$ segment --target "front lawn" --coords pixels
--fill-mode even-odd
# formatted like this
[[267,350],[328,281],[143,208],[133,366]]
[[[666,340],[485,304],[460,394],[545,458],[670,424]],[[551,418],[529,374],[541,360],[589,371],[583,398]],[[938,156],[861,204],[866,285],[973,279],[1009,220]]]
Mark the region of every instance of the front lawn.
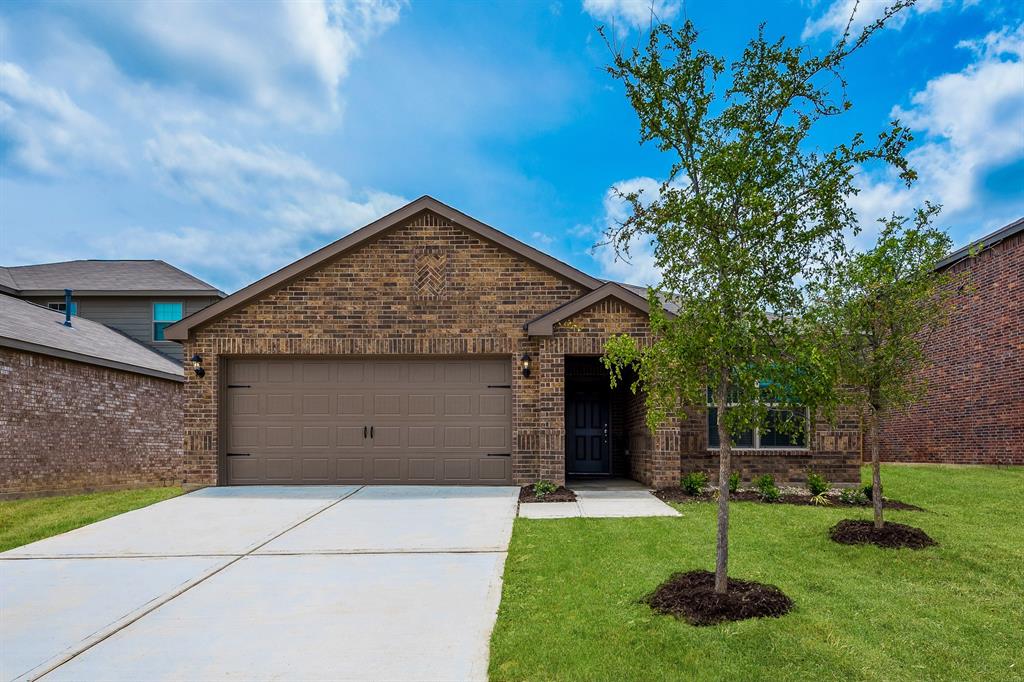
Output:
[[682,518],[517,520],[504,575],[503,595],[491,646],[490,677],[496,680],[692,680],[811,679],[820,680],[1021,679],[1024,675],[1024,468],[991,468],[887,466],[882,472],[887,495],[926,508],[926,512],[886,511],[886,519],[924,528],[940,545],[924,550],[885,550],[871,546],[842,546],[828,540],[827,529],[843,518],[871,518],[871,510],[735,503],[732,507],[730,575],[777,585],[797,603],[787,616],[699,628],[653,612],[639,601],[675,571],[714,568],[715,505],[705,502],[678,505]]
[[160,487],[143,489],[92,493],[88,494],[4,501],[0,501],[0,551],[4,551],[167,499],[183,493],[180,487]]

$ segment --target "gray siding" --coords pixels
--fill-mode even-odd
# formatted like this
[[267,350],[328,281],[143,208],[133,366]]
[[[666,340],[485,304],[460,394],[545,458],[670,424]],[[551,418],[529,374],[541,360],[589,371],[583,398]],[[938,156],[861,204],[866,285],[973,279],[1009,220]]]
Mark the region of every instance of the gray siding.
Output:
[[[173,341],[154,341],[152,313],[154,302],[183,302],[185,317],[194,313],[221,299],[215,297],[74,297],[77,307],[77,315],[98,322],[121,332],[152,349],[163,354],[180,363],[182,359],[182,345]],[[26,297],[25,300],[44,305],[54,302],[62,302],[61,297]]]

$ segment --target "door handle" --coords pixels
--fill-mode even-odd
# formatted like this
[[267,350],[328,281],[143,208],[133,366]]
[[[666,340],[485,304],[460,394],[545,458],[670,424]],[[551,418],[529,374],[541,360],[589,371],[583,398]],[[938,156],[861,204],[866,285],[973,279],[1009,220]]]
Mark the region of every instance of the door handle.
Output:
[[364,425],[363,430],[363,438],[365,439],[367,436],[367,426]]
[[606,444],[608,443],[609,434],[608,423],[604,423],[602,427],[602,433],[603,443]]
[[370,429],[370,438],[373,439],[374,435],[374,428],[371,424]]

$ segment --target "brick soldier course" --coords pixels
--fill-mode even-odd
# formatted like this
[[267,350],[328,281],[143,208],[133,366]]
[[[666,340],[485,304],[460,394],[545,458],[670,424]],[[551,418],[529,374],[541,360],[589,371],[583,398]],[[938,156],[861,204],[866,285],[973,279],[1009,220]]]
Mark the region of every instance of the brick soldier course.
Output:
[[[511,478],[520,485],[542,479],[565,482],[565,358],[600,355],[609,336],[624,333],[649,341],[646,300],[627,288],[595,279],[431,198],[424,197],[165,330],[168,337],[181,341],[185,358],[200,354],[206,376],[187,375],[185,386],[183,478],[193,484],[225,483],[223,371],[230,358],[505,357],[512,367]],[[651,486],[676,483],[683,469],[713,459],[700,428],[687,429],[683,421],[666,424],[654,434],[647,432],[642,397],[626,395],[620,407],[629,456],[612,466]],[[788,478],[802,478],[806,466],[813,463],[839,483],[857,480],[858,431],[843,429],[834,434],[816,431],[812,449],[750,454],[751,470],[771,470]],[[532,359],[530,377],[519,371],[519,358],[526,352]],[[703,411],[695,409],[694,425],[703,423]]]

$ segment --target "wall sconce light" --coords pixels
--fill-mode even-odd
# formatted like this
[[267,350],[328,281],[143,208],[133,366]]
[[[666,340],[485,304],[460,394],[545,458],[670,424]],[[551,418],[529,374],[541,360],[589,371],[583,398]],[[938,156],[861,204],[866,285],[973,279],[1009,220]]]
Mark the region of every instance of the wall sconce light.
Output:
[[522,373],[524,377],[529,377],[531,369],[531,358],[528,353],[524,353],[521,359]]
[[193,369],[197,377],[203,377],[205,374],[205,370],[202,366],[202,357],[198,354],[194,354],[191,359]]

